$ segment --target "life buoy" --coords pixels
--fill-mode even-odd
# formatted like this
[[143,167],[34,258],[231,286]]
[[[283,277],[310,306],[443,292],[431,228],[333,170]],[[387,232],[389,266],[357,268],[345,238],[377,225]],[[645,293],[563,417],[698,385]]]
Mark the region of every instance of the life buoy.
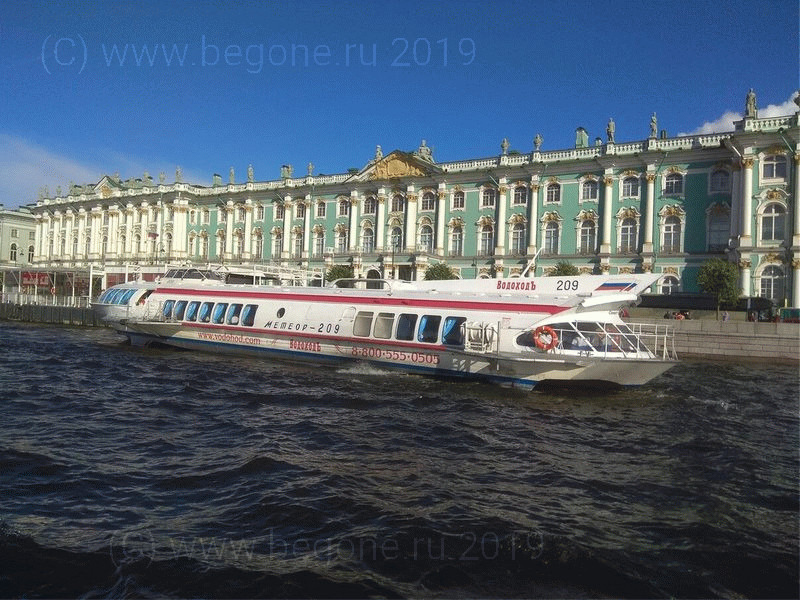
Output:
[[[541,349],[547,351],[554,348],[558,342],[558,336],[555,330],[551,326],[540,326],[535,330],[533,335],[536,346]],[[546,340],[549,336],[549,341]]]
[[675,318],[677,320],[684,320],[685,318],[683,314],[679,313],[678,313]]

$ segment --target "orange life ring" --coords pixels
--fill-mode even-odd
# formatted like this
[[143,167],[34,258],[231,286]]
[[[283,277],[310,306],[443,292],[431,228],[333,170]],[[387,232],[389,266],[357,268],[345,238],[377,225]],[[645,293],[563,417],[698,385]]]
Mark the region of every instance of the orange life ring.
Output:
[[678,313],[675,318],[677,320],[684,320],[685,318],[683,314],[679,313]]
[[[533,332],[534,340],[537,347],[545,351],[552,349],[558,344],[558,336],[555,330],[551,326],[540,326]],[[543,336],[549,336],[549,342],[544,340],[543,341]]]

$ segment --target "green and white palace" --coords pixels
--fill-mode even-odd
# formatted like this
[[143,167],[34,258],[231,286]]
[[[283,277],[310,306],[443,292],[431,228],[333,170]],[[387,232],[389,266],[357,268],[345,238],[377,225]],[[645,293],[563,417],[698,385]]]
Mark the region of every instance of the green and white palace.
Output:
[[171,183],[165,175],[124,180],[115,175],[47,197],[29,207],[35,221],[34,268],[91,269],[110,286],[135,269],[146,275],[163,271],[163,263],[273,264],[312,269],[351,264],[357,277],[420,279],[429,265],[446,261],[463,278],[506,278],[519,276],[535,255],[535,275],[543,275],[563,260],[588,273],[654,272],[664,274],[659,292],[695,291],[698,268],[711,257],[723,257],[738,264],[742,295],[770,297],[779,305],[800,306],[800,176],[800,114],[760,119],[752,91],[747,98],[745,116],[731,132],[675,137],[659,131],[654,114],[647,139],[623,142],[614,139],[614,122],[609,122],[605,138],[590,143],[586,131],[578,127],[574,148],[545,151],[537,134],[530,151],[515,152],[504,139],[493,156],[438,163],[424,140],[415,151],[375,151],[362,168],[335,175],[316,175],[312,163],[301,176],[285,164],[276,180],[256,180],[252,166],[240,182],[231,168],[227,181],[215,174],[211,186],[184,181],[178,168]]

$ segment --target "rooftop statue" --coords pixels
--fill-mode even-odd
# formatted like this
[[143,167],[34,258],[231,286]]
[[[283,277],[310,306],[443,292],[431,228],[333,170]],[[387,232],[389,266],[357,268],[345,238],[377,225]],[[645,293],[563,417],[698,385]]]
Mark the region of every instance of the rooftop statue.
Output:
[[756,95],[752,87],[748,92],[746,97],[746,101],[745,118],[757,118],[758,114]]
[[615,129],[615,124],[612,117],[610,118],[608,123],[607,130],[607,134],[608,142],[614,143]]

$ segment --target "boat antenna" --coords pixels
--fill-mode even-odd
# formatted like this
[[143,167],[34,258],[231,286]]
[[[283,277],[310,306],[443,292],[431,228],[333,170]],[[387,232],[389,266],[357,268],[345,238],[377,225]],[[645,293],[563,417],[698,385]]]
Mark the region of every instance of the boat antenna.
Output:
[[527,277],[530,269],[533,268],[534,274],[535,276],[535,269],[536,261],[538,257],[542,250],[542,248],[539,248],[533,257],[529,261],[526,266],[521,275],[521,277]]

